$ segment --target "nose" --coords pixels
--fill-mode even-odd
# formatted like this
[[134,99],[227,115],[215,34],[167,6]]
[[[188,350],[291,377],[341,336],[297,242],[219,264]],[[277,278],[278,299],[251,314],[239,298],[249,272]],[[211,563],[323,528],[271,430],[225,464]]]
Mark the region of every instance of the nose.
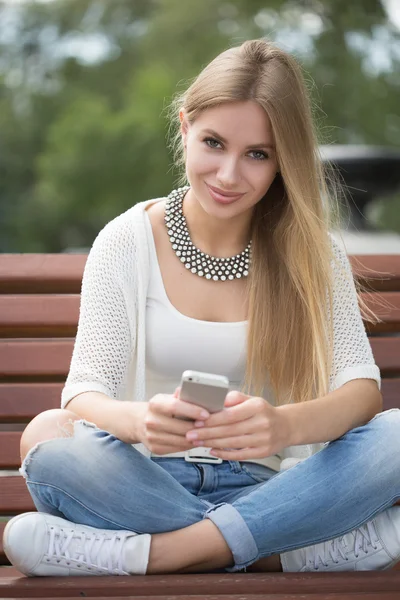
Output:
[[229,191],[236,188],[238,183],[240,180],[239,166],[235,157],[231,156],[232,157],[224,157],[219,166],[217,177],[217,182],[219,186],[227,191]]

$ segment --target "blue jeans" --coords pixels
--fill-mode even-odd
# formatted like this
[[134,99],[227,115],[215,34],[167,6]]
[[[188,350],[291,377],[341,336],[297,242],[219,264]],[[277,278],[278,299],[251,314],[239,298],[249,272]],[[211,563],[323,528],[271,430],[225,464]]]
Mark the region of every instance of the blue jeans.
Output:
[[218,465],[186,462],[183,458],[146,457],[129,444],[85,421],[75,421],[74,436],[54,439],[42,443],[30,451],[21,468],[37,510],[98,528],[121,529],[151,534],[178,530],[208,518],[218,527],[233,555],[234,565],[225,571],[238,571],[262,558],[335,538],[360,526],[395,503],[400,497],[400,410],[394,409],[377,415],[367,424],[351,430],[338,439],[327,444],[321,451],[286,471],[277,473],[261,465],[227,460]]

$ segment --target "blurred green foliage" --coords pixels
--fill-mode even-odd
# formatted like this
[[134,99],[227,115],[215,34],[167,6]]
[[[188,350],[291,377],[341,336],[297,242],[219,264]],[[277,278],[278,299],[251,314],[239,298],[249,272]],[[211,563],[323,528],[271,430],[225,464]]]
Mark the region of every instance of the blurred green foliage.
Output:
[[[0,4],[0,252],[56,252],[71,248],[89,247],[104,224],[137,202],[166,194],[173,186],[176,178],[167,144],[168,125],[165,109],[175,92],[180,91],[219,51],[248,39],[266,36],[295,54],[303,65],[315,105],[315,115],[322,143],[365,143],[398,146],[400,141],[399,91],[400,33],[388,19],[381,0],[200,0],[56,0],[46,3],[29,2],[14,4],[3,0]],[[400,230],[399,197],[384,202],[379,213],[380,227]],[[381,55],[382,65],[377,65],[373,58]]]

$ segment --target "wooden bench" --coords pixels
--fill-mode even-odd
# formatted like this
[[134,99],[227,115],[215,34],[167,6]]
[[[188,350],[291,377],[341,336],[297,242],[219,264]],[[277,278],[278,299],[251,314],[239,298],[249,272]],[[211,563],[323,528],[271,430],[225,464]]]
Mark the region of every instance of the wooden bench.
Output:
[[[6,518],[35,509],[22,477],[18,474],[19,460],[19,442],[22,429],[36,414],[47,409],[59,407],[61,390],[68,371],[78,321],[80,289],[86,255],[0,255],[0,471],[0,533],[2,538]],[[389,600],[400,597],[400,569],[382,572],[301,574],[263,573],[176,575],[126,577],[25,578],[14,567],[4,566],[0,568],[0,597],[25,598],[75,597],[90,596],[99,598],[157,596],[172,598],[189,596],[194,600],[198,597],[248,599],[259,597],[281,599],[308,597],[334,600],[359,597]],[[372,294],[367,294],[367,303],[383,318],[383,323],[373,327],[367,326],[375,358],[382,372],[384,408],[400,407],[400,255],[365,256],[350,257],[357,276],[368,282]],[[388,310],[375,306],[376,291],[392,306]],[[0,547],[0,564],[6,565],[8,561]],[[372,276],[369,269],[386,274]]]

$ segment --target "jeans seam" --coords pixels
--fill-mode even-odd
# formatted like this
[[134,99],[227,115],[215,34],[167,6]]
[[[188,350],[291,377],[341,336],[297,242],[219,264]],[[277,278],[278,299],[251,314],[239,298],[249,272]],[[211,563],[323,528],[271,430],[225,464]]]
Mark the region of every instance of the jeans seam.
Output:
[[192,463],[198,477],[198,483],[199,481],[198,487],[198,491],[196,495],[197,496],[199,495],[203,486],[205,477],[204,476],[204,471],[203,467],[199,464],[195,463]]
[[[335,533],[334,536],[328,537],[324,536],[321,538],[310,541],[307,546],[315,545],[338,538],[350,532],[360,528],[363,525],[375,518],[378,514],[391,507],[398,497],[395,496],[393,499],[388,502],[383,503],[380,508],[379,508],[367,518],[361,521],[350,529],[346,529],[341,532]],[[296,543],[294,545],[282,547],[283,548],[275,548],[273,554],[282,554],[289,551],[300,548]],[[266,557],[271,556],[271,554],[264,554],[262,558]],[[383,505],[385,508],[381,509]]]
[[[127,530],[126,527],[105,517],[88,507],[83,503],[78,500],[73,496],[67,492],[57,486],[50,484],[43,483],[27,480],[26,483],[33,486],[49,487],[63,494],[77,504],[82,507],[86,510],[91,514],[96,516],[109,523],[116,526],[116,529],[123,530]],[[135,530],[133,531],[139,534],[143,534],[148,533]],[[63,512],[58,508],[59,512]]]
[[235,474],[239,474],[241,471],[241,465],[239,461],[228,461],[228,463],[232,472]]
[[241,465],[241,471],[250,477],[256,482],[254,483],[266,483],[268,482],[278,474],[278,472],[277,472],[267,479],[263,479],[259,478],[252,473],[245,465]]

